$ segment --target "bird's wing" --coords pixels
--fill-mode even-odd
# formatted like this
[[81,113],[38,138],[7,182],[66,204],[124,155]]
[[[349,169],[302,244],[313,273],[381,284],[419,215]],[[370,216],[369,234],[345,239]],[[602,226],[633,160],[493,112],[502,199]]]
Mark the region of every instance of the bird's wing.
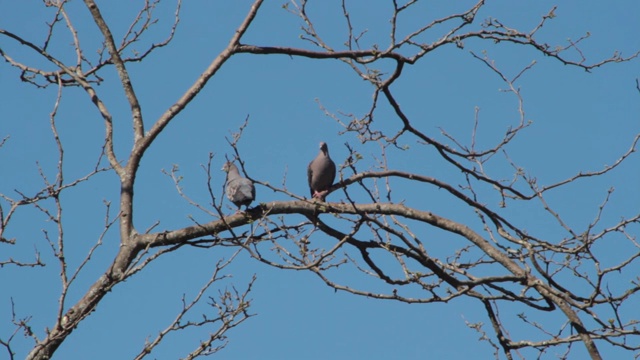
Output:
[[313,196],[314,191],[312,187],[312,182],[314,174],[313,169],[315,159],[309,163],[307,170],[308,183],[310,190],[311,196]]

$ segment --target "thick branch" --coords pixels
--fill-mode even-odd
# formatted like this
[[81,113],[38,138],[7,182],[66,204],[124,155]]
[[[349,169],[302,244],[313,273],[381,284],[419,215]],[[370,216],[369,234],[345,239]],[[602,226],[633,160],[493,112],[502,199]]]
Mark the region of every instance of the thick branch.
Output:
[[133,125],[135,138],[134,143],[143,136],[144,130],[141,110],[139,102],[134,90],[127,70],[121,57],[110,30],[99,10],[96,3],[92,0],[83,0],[91,13],[94,20],[102,33],[112,61],[116,68],[128,101],[130,105],[133,119]]
[[227,218],[178,230],[154,234],[147,234],[140,237],[143,244],[149,247],[163,246],[176,244],[207,235],[216,234],[240,226],[248,224],[263,217],[281,214],[301,214],[311,218],[323,214],[339,213],[344,214],[373,214],[402,216],[406,218],[423,222],[452,233],[460,235],[475,245],[488,256],[500,264],[515,276],[525,279],[524,284],[537,290],[540,294],[560,307],[580,336],[590,354],[593,359],[601,359],[598,351],[588,332],[575,311],[567,301],[550,287],[521,267],[480,235],[465,225],[434,214],[430,212],[413,209],[400,204],[386,203],[358,204],[330,203],[321,203],[305,201],[292,201],[288,202],[275,202],[263,203],[245,213],[233,215]]
[[357,60],[362,63],[369,63],[381,58],[392,58],[403,62],[412,63],[410,59],[403,56],[398,53],[390,52],[383,52],[375,50],[360,50],[338,51],[316,51],[297,48],[248,45],[243,44],[237,47],[237,53],[247,53],[259,55],[264,55],[277,54],[291,56],[298,56],[316,59],[342,59],[347,58]]

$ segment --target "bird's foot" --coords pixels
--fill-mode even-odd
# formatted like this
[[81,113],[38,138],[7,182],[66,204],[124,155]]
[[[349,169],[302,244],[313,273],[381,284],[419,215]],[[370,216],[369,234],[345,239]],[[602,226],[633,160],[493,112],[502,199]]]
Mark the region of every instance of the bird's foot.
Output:
[[319,191],[321,192],[315,191],[312,197],[315,199],[319,199],[321,201],[325,201],[325,198],[328,192],[328,190],[323,190],[325,191]]

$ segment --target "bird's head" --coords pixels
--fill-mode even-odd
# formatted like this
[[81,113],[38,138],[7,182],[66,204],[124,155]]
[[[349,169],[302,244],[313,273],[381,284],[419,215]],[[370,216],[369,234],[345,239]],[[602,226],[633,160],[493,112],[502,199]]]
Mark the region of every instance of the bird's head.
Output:
[[231,162],[227,161],[223,166],[221,169],[221,170],[226,172],[228,173],[232,167],[233,166],[234,166]]
[[320,150],[321,151],[326,155],[328,155],[328,147],[326,143],[324,142],[320,142],[319,146]]

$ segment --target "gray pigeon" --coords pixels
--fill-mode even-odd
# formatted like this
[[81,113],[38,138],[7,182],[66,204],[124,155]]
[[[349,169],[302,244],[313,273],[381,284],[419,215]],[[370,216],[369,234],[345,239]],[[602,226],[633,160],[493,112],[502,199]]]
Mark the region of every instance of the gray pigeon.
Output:
[[240,175],[237,167],[231,162],[226,162],[222,169],[223,171],[227,172],[225,192],[229,200],[237,206],[239,212],[242,205],[245,205],[247,209],[251,203],[255,198],[255,187],[251,180],[245,178]]
[[330,157],[327,144],[321,141],[320,146],[320,151],[316,158],[310,162],[307,169],[308,181],[312,198],[318,198],[323,201],[324,201],[329,189],[333,183],[336,175],[336,168],[335,164]]

